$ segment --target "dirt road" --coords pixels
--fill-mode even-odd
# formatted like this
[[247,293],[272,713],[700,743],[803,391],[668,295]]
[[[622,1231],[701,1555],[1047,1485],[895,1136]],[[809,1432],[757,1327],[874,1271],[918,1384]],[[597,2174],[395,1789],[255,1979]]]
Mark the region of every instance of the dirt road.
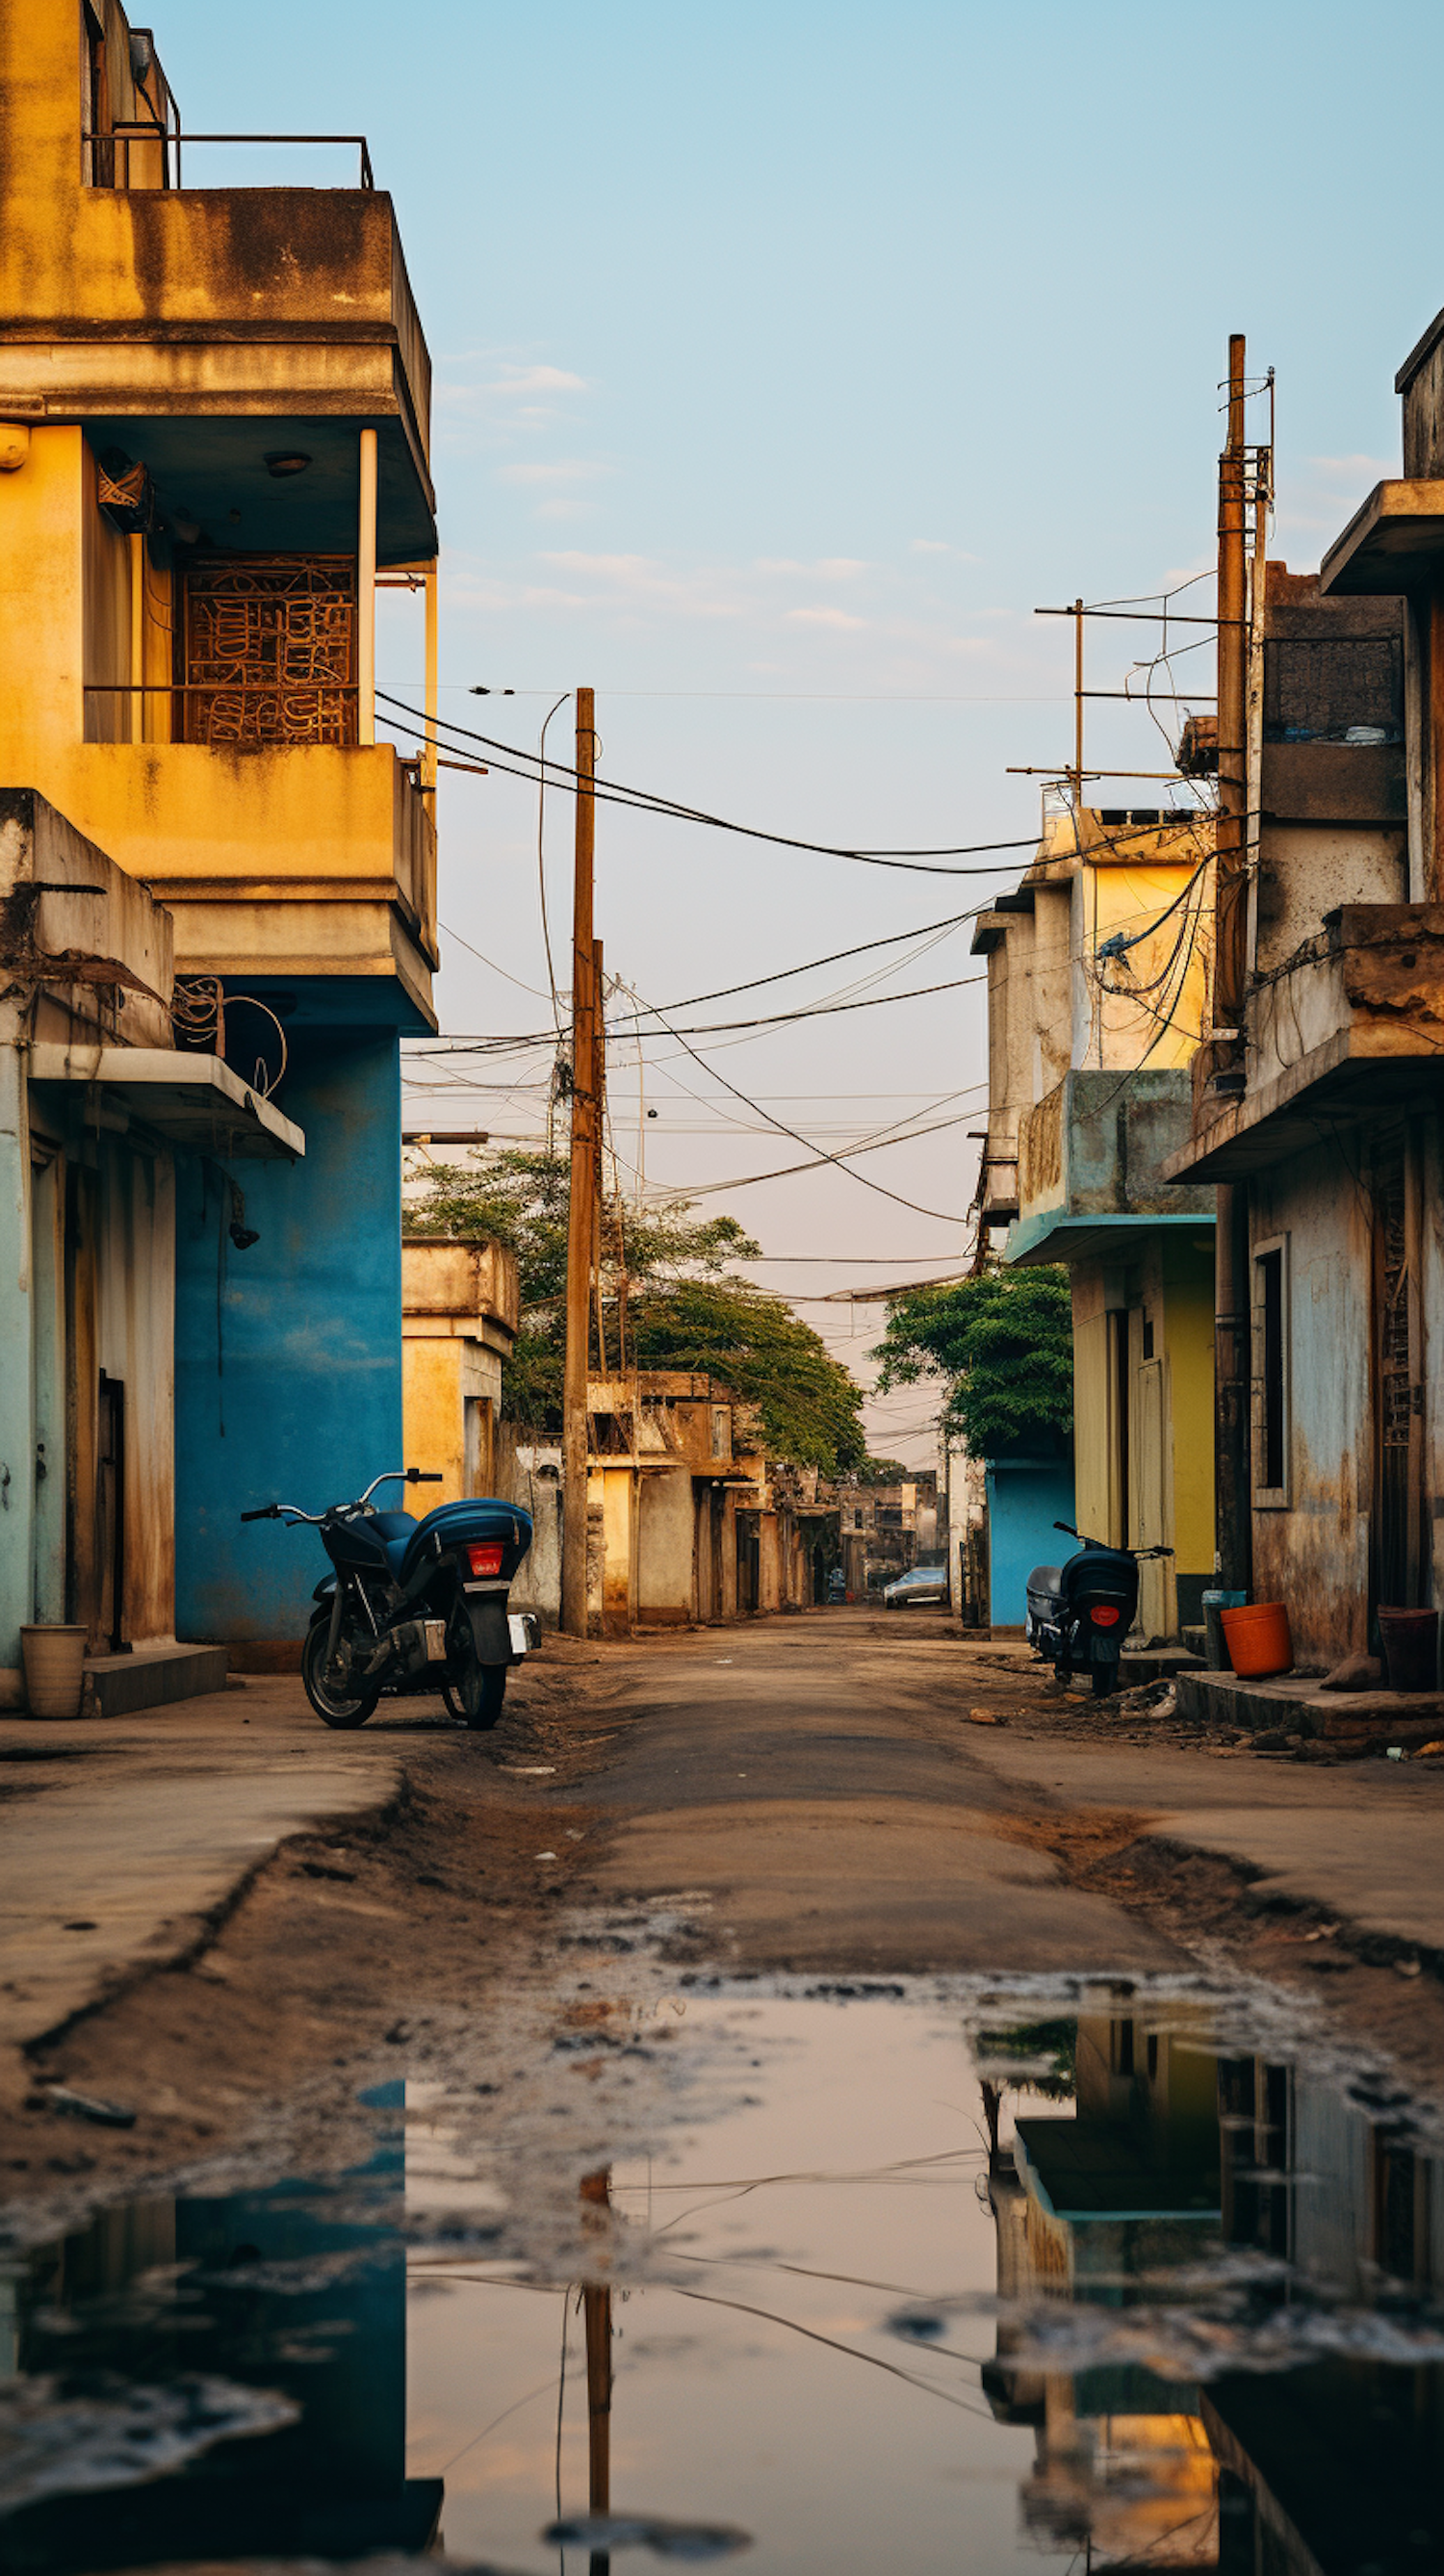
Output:
[[[1330,2012],[1390,2044],[1417,2082],[1444,2087],[1441,1883],[1444,1783],[1430,1764],[1312,1767],[1202,1740],[1140,1715],[1057,1698],[1015,1653],[966,1644],[936,1616],[831,1612],[598,1647],[556,1640],[516,1678],[501,1731],[485,1741],[453,1729],[430,1702],[401,1703],[358,1736],[327,1736],[290,1683],[267,1682],[108,1727],[0,1726],[8,1867],[0,1916],[0,2087],[11,2114],[3,2174],[13,2201],[63,2197],[214,2154],[257,2129],[335,2122],[404,2041],[413,2067],[430,2042],[580,1948],[648,1946],[691,1974],[775,1969],[845,1980],[937,1971],[1138,1975],[1190,1969],[1219,1955],[1326,2000]],[[56,2112],[53,2084],[120,2102],[135,2122],[113,2130]]]

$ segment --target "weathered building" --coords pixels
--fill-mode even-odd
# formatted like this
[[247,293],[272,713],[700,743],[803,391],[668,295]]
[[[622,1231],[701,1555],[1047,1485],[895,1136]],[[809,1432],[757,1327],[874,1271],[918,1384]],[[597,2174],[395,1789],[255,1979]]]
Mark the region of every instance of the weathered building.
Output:
[[1444,1324],[1444,1161],[1439,1113],[1444,1033],[1444,688],[1444,499],[1437,479],[1444,446],[1443,315],[1402,369],[1405,477],[1379,484],[1312,576],[1259,564],[1250,616],[1249,806],[1258,824],[1247,919],[1240,1026],[1199,1057],[1191,1137],[1169,1167],[1179,1179],[1228,1183],[1238,1209],[1250,1333],[1246,1576],[1254,1597],[1286,1603],[1298,1657],[1318,1662],[1376,1643],[1378,1608],[1438,1605],[1444,1597],[1444,1414],[1433,1353]]
[[405,1235],[402,1246],[404,1441],[406,1462],[443,1476],[442,1490],[429,1498],[429,1506],[497,1491],[497,1424],[502,1396],[503,1364],[512,1347],[520,1315],[516,1256],[494,1238]]
[[264,1168],[302,1166],[303,1132],[210,1050],[178,1047],[173,1022],[173,926],[169,912],[31,789],[0,790],[0,1512],[0,1706],[20,1700],[20,1628],[39,1621],[86,1631],[91,1704],[131,1709],[224,1679],[225,1655],[177,1653],[174,1537],[177,1473],[174,1352],[177,1208],[191,1192],[209,1200],[227,1227]]
[[1071,1462],[1057,1445],[1038,1441],[988,1463],[990,1613],[994,1625],[1021,1623],[1027,1570],[1064,1549],[1052,1523],[1063,1519],[1110,1543],[1175,1550],[1141,1567],[1139,1628],[1167,1637],[1197,1619],[1213,1566],[1212,1433],[1213,1195],[1205,1185],[1182,1192],[1164,1182],[1163,1163],[1188,1130],[1191,1057],[1208,1020],[1212,825],[1202,813],[1082,809],[1049,815],[1038,854],[1019,887],[979,916],[973,949],[988,958],[990,1100],[978,1206],[984,1237],[1003,1227],[1006,1264],[1063,1264],[1072,1284],[1074,1431]]
[[179,1021],[307,1131],[308,1154],[247,1173],[242,1244],[232,1229],[238,1176],[178,1175],[176,1212],[177,1618],[182,1633],[275,1655],[304,1633],[313,1568],[276,1527],[239,1528],[239,1507],[277,1494],[317,1508],[402,1462],[399,1037],[430,1028],[435,939],[434,767],[376,740],[374,636],[378,577],[424,587],[433,671],[436,537],[428,464],[429,365],[388,196],[375,189],[363,146],[355,187],[207,187],[205,147],[186,145],[153,43],[112,0],[37,0],[0,21],[0,776],[33,786],[163,903],[173,921]]
[[904,1570],[945,1552],[946,1537],[939,1541],[938,1471],[927,1470],[883,1484],[865,1484],[849,1479],[834,1480],[825,1488],[838,1513],[839,1554],[848,1596],[859,1600],[879,1593]]

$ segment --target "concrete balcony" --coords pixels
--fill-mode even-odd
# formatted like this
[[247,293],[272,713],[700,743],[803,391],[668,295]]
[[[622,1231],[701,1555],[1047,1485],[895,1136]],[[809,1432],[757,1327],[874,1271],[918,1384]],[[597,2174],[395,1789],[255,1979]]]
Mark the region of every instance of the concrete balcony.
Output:
[[[248,547],[295,545],[294,519],[303,505],[313,547],[354,544],[355,427],[363,422],[379,430],[379,556],[383,564],[426,560],[435,555],[434,498],[429,475],[430,365],[389,196],[369,189],[282,188],[173,190],[76,187],[61,223],[44,193],[18,190],[0,196],[0,413],[12,419],[81,424],[98,449],[113,443],[145,461],[162,498],[223,530],[239,497]],[[293,492],[269,478],[263,457],[282,425],[313,462],[302,486]],[[329,487],[335,486],[335,532],[322,524]]]
[[1249,996],[1245,1012],[1245,1089],[1231,1101],[1202,1093],[1199,1120],[1190,1139],[1164,1165],[1169,1176],[1190,1182],[1235,1179],[1316,1147],[1321,1137],[1393,1108],[1406,1110],[1437,1099],[1444,1084],[1444,904],[1357,904],[1342,906]]
[[1190,1128],[1191,1082],[1188,1068],[1142,1069],[1126,1072],[1072,1071],[1022,1121],[1019,1138],[1018,1213],[1004,1248],[1009,1263],[1072,1262],[1111,1247],[1129,1232],[1212,1225],[1215,1204],[1210,1186],[1170,1187],[1163,1177],[1169,1158],[1184,1146]]
[[421,1026],[435,1028],[429,980],[436,963],[436,833],[428,799],[392,746],[289,745],[245,749],[183,744],[74,743],[48,749],[46,789],[52,800],[129,874],[143,880],[174,917],[176,970],[223,977],[357,977],[398,981]]

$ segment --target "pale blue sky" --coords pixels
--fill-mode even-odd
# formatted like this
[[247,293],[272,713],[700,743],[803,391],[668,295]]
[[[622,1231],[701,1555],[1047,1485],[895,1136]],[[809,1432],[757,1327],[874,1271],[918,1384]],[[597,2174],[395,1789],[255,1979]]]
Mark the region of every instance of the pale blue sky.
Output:
[[[1005,766],[1068,754],[1070,630],[1033,619],[1035,603],[1149,592],[1208,563],[1226,334],[1246,330],[1251,367],[1278,369],[1280,513],[1272,551],[1306,568],[1399,451],[1394,370],[1444,299],[1437,205],[1441,14],[1421,5],[1083,6],[770,3],[529,7],[257,0],[242,14],[171,0],[155,35],[190,125],[366,131],[380,184],[392,190],[436,370],[435,466],[444,550],[443,708],[523,743],[560,691],[595,684],[605,761],[618,776],[806,837],[898,845],[995,839],[1034,828],[1038,794]],[[597,907],[609,966],[661,1003],[962,908],[993,881],[889,875],[602,812]],[[828,1150],[979,1081],[983,998],[969,989],[728,1046],[717,1068]],[[501,777],[445,782],[442,919],[526,985],[543,985],[531,792]],[[720,1195],[776,1253],[849,1252],[946,1267],[964,1236],[828,1172]],[[665,1042],[647,1079],[649,1179],[714,1182],[801,1158],[729,1098]],[[962,1215],[976,1165],[961,1124],[860,1167],[922,1207]],[[438,991],[445,1028],[532,1031],[547,1007],[453,946]],[[1099,715],[1094,755],[1154,769],[1164,748],[1143,714]],[[537,1093],[450,1098],[444,1122],[534,1132]],[[875,1438],[921,1458],[925,1402],[905,1396],[875,1414]],[[969,972],[966,932],[896,972],[899,987]],[[566,920],[571,814],[559,800],[548,818],[555,919]],[[618,1151],[635,1154],[635,1053],[615,1051]],[[394,612],[384,634],[385,673],[415,684],[420,650]],[[857,1265],[758,1272],[791,1292],[867,1276]],[[765,1008],[838,991],[842,967],[786,987]],[[805,1308],[855,1361],[846,1310]],[[1100,645],[1096,680],[1111,685],[1127,658]],[[471,700],[474,680],[520,694]]]

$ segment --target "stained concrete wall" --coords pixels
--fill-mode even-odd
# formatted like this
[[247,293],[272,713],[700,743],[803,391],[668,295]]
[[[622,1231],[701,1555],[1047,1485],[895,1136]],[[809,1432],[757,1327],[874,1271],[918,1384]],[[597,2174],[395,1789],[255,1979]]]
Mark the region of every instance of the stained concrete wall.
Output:
[[1254,1598],[1286,1603],[1298,1659],[1327,1662],[1368,1645],[1373,1426],[1369,1360],[1372,1339],[1370,1210],[1356,1171],[1357,1149],[1332,1139],[1255,1178],[1251,1186],[1251,1243],[1287,1238],[1289,1365],[1288,1503],[1253,1511]]
[[516,1610],[531,1610],[550,1628],[559,1625],[561,1594],[562,1466],[560,1447],[528,1441],[512,1424],[501,1422],[496,1429],[495,1474],[497,1493],[523,1507],[533,1519],[533,1544],[511,1588],[511,1606]]
[[685,1469],[644,1473],[639,1480],[638,1617],[643,1624],[686,1625],[694,1616],[697,1513],[691,1474]]

